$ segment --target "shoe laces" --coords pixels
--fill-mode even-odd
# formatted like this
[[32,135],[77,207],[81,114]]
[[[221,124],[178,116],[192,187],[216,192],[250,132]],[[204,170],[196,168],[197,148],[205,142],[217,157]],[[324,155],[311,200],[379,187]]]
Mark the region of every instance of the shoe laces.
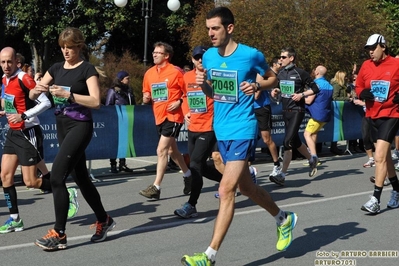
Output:
[[57,237],[59,237],[58,233],[53,229],[49,230],[48,229],[48,234],[43,237],[43,239],[47,239]]
[[104,225],[106,224],[106,222],[102,223],[101,223],[97,221],[96,222],[96,223],[91,225],[90,228],[91,229],[96,228],[96,233],[94,234],[100,235],[102,233]]
[[6,220],[5,225],[11,225],[13,221],[14,221],[12,217],[10,217]]

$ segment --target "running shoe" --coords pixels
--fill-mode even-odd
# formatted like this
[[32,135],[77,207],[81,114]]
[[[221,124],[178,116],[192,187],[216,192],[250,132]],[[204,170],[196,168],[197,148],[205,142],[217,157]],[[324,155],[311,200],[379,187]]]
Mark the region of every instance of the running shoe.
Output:
[[317,172],[317,168],[318,162],[319,160],[317,156],[312,156],[312,161],[309,160],[309,165],[310,169],[309,173],[309,177],[313,177]]
[[196,208],[196,207],[191,205],[190,203],[186,202],[180,209],[176,209],[174,212],[174,214],[182,218],[188,219],[187,218],[197,217],[198,215]]
[[161,193],[160,189],[157,189],[154,185],[150,185],[145,189],[140,191],[139,194],[150,199],[154,199],[159,200],[160,198],[160,193]]
[[399,150],[395,149],[392,154],[392,160],[399,160]]
[[398,208],[399,206],[399,192],[398,192],[394,190],[392,190],[391,193],[391,197],[388,203],[387,202],[387,207],[390,208]]
[[184,187],[183,192],[185,195],[189,195],[191,191],[192,181],[192,177],[191,175],[188,177],[184,177],[183,175],[184,183]]
[[107,216],[107,218],[105,222],[101,223],[100,224],[97,220],[96,223],[90,226],[90,228],[96,228],[96,232],[91,238],[91,242],[101,242],[105,240],[109,231],[113,230],[116,225],[115,221],[109,216]]
[[284,173],[281,172],[279,175],[274,176],[270,176],[269,179],[270,181],[275,183],[280,186],[284,186],[285,182],[285,177]]
[[2,227],[1,225],[0,228],[0,233],[3,234],[11,232],[19,232],[24,230],[24,226],[23,221],[22,219],[19,219],[19,221],[15,221],[12,217],[9,217],[9,218]]
[[273,176],[277,176],[277,175],[281,174],[281,167],[274,165],[272,172],[269,174],[269,177]]
[[65,233],[63,237],[60,237],[58,233],[53,229],[52,229],[47,232],[49,233],[40,239],[37,239],[35,242],[36,245],[48,251],[53,251],[67,248],[67,239]]
[[399,160],[394,166],[396,171],[399,171]]
[[77,200],[77,190],[74,188],[68,188],[69,198],[69,205],[68,214],[68,218],[72,218],[76,216],[77,213],[79,208],[79,204]]
[[373,157],[370,157],[367,162],[362,166],[365,168],[369,168],[375,166],[375,162]]
[[182,265],[187,266],[214,266],[215,264],[215,262],[213,262],[209,259],[205,253],[195,253],[194,256],[192,256],[184,255],[181,260]]
[[380,203],[378,201],[374,196],[370,196],[370,200],[364,204],[361,208],[361,210],[366,211],[370,213],[371,213],[375,214],[380,212]]
[[290,245],[293,239],[293,235],[292,232],[296,225],[297,221],[298,218],[296,214],[292,212],[286,212],[287,217],[285,223],[277,226],[277,235],[278,239],[277,242],[276,247],[278,251],[283,251],[287,249]]
[[[386,186],[390,185],[390,182],[388,178],[385,178],[384,182],[384,186]],[[376,177],[372,176],[368,179],[370,179],[370,182],[375,183],[375,178]]]
[[257,184],[257,177],[256,179],[257,173],[257,169],[255,167],[251,166],[249,166],[249,169],[252,180],[254,184]]

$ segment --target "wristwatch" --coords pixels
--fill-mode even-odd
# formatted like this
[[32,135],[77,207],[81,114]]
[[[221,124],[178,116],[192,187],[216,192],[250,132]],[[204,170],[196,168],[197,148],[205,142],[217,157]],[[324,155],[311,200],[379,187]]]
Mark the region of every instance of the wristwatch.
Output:
[[70,96],[69,96],[67,101],[70,103],[76,102],[75,101],[75,100],[74,96],[72,92],[70,92]]
[[255,92],[259,91],[261,88],[261,86],[259,82],[255,82],[256,87]]
[[23,120],[27,120],[28,118],[26,114],[24,113],[21,114],[21,119]]

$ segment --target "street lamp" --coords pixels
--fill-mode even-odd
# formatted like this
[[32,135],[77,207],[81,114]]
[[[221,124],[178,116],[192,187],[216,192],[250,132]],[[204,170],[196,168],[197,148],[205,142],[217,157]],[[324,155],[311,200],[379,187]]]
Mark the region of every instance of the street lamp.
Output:
[[[147,55],[148,35],[148,19],[152,16],[153,0],[142,0],[142,15],[145,19],[145,26],[144,47],[144,57],[143,62],[145,67],[147,64]],[[172,11],[177,11],[180,7],[180,1],[178,0],[168,0],[167,4],[168,8]]]

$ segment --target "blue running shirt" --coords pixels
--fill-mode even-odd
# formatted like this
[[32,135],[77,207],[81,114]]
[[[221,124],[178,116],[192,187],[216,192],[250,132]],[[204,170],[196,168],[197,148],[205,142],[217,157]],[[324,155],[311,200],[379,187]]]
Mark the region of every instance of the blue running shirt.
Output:
[[222,56],[218,53],[218,49],[215,47],[208,49],[203,56],[203,65],[207,72],[207,79],[212,81],[214,96],[214,129],[216,134],[217,140],[247,140],[255,138],[257,131],[257,121],[254,112],[254,95],[245,95],[239,88],[240,83],[244,81],[255,82],[257,73],[263,76],[269,68],[264,56],[260,51],[256,49],[243,44],[238,44],[236,49],[230,56]]

